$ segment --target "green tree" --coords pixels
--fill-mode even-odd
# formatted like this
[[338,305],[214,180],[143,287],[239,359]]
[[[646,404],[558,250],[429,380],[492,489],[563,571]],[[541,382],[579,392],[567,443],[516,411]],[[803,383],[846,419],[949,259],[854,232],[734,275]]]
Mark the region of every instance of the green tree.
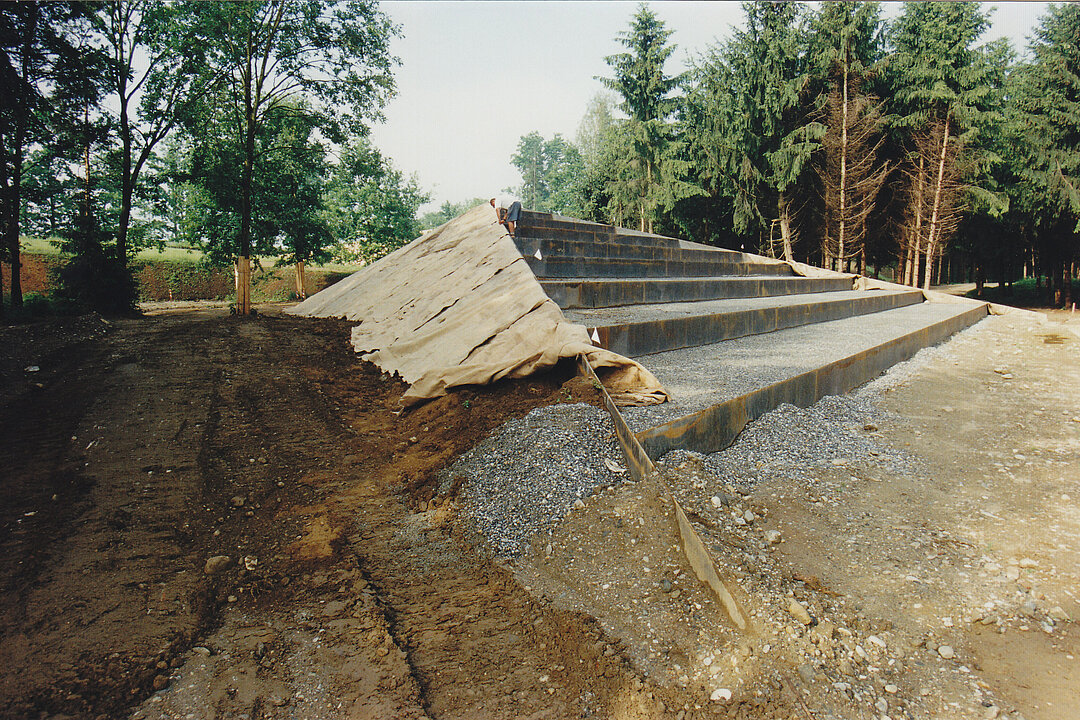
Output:
[[582,184],[585,167],[581,154],[573,144],[557,133],[551,140],[546,140],[535,131],[520,138],[516,152],[510,160],[521,174],[523,182],[518,191],[525,207],[542,212],[559,212],[577,217],[582,214]]
[[[85,20],[88,8],[81,3],[59,2],[0,3],[0,240],[11,271],[11,304],[16,307],[23,305],[20,277],[20,237],[23,175],[28,152],[35,143],[49,139],[54,113],[53,97],[66,89],[62,86],[71,76],[71,72],[61,73],[61,67],[75,68],[83,51],[77,38],[77,26]],[[0,315],[3,311],[2,286],[0,282]]]
[[621,215],[628,199],[632,197],[640,230],[652,231],[655,221],[678,201],[695,193],[697,189],[684,180],[690,165],[681,157],[681,148],[668,121],[676,109],[676,99],[672,96],[683,76],[668,76],[663,67],[677,46],[666,43],[673,32],[644,4],[637,9],[629,31],[620,32],[618,40],[628,51],[604,58],[615,74],[613,78],[599,78],[603,84],[621,96],[620,108],[628,117],[621,139],[628,140],[631,150],[627,163],[614,178],[612,201],[617,207],[616,214]]
[[726,196],[732,200],[731,220],[736,234],[767,236],[770,250],[777,225],[784,258],[792,259],[797,234],[795,226],[795,198],[813,153],[817,150],[825,126],[809,118],[803,96],[808,80],[805,58],[805,35],[802,30],[803,10],[797,3],[744,2],[747,23],[725,45],[713,48],[694,68],[686,115],[687,131],[703,191],[715,197]]
[[310,120],[330,141],[341,142],[365,131],[365,121],[381,118],[381,107],[394,92],[392,69],[398,62],[389,52],[389,41],[398,31],[373,0],[268,0],[261,2],[227,3],[190,2],[181,9],[197,18],[207,46],[206,72],[221,79],[209,101],[226,107],[230,141],[235,145],[241,175],[235,190],[238,197],[238,226],[234,246],[239,265],[238,311],[245,315],[249,310],[245,271],[252,249],[254,179],[262,157],[257,150],[257,136],[269,117],[285,108],[304,108]]
[[905,249],[905,280],[918,286],[922,259],[926,261],[922,276],[924,288],[929,286],[932,264],[958,223],[962,205],[960,160],[992,97],[991,64],[984,62],[974,44],[988,26],[988,16],[973,2],[910,3],[892,26],[891,41],[896,49],[890,63],[894,109],[899,125],[909,137],[909,205]]
[[193,22],[200,16],[185,12],[180,5],[159,0],[114,0],[101,5],[101,37],[111,60],[107,79],[108,87],[117,107],[116,128],[119,144],[111,159],[119,181],[118,213],[116,223],[116,253],[120,262],[125,265],[132,248],[128,241],[135,196],[142,174],[156,147],[182,120],[188,108],[202,99],[216,78],[199,70],[204,66],[207,45],[197,41],[201,34]]
[[1032,60],[1017,70],[1014,82],[1010,83],[1017,106],[1018,121],[1013,127],[1023,127],[1010,146],[1018,150],[1017,165],[1023,168],[1024,186],[1023,207],[1026,212],[1026,225],[1037,229],[1039,249],[1046,267],[1054,303],[1061,307],[1072,303],[1071,289],[1072,269],[1078,250],[1077,236],[1080,231],[1080,5],[1051,5],[1036,29],[1031,47]]
[[[430,198],[418,187],[414,179],[408,179],[364,139],[358,139],[343,148],[340,160],[332,170],[323,199],[325,209],[323,213],[335,242],[334,255],[340,261],[369,263],[417,238],[425,226],[417,218],[418,208]],[[445,208],[450,216],[435,224],[441,224],[483,201],[477,200],[465,208]]]

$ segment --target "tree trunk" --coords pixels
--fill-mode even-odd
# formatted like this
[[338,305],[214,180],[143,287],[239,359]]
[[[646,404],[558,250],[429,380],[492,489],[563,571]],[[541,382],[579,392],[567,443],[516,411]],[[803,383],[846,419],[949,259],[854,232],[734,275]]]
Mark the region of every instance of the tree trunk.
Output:
[[930,284],[929,264],[933,261],[939,242],[939,234],[938,221],[943,192],[943,183],[950,125],[950,117],[947,112],[945,119],[942,136],[941,150],[938,162],[937,176],[932,205],[932,210],[928,232],[926,256],[928,266],[924,282],[923,289],[928,291]]
[[845,244],[846,240],[846,195],[848,140],[848,63],[846,56],[843,69],[842,114],[840,172],[840,181],[838,195],[839,216],[838,231],[838,258],[843,261],[846,254]]
[[304,261],[296,261],[295,279],[296,293],[298,299],[304,299],[307,297],[306,292],[306,284],[305,265]]
[[778,200],[779,221],[781,234],[783,253],[783,259],[788,262],[793,262],[790,211],[790,200],[785,192],[780,192]]
[[925,162],[924,157],[920,152],[916,197],[916,221],[912,247],[909,256],[909,271],[907,284],[917,288],[919,282],[919,273],[921,261],[922,243],[921,233],[925,172]]
[[[21,182],[29,112],[25,102],[25,93],[19,91],[16,95],[16,108],[15,129],[12,148],[12,172],[10,180],[7,234],[6,241],[8,249],[11,272],[11,307],[16,308],[22,307],[20,229],[21,197]],[[30,77],[31,66],[30,57],[35,38],[38,19],[38,10],[36,4],[29,16],[22,41],[21,78],[28,85],[32,84]]]

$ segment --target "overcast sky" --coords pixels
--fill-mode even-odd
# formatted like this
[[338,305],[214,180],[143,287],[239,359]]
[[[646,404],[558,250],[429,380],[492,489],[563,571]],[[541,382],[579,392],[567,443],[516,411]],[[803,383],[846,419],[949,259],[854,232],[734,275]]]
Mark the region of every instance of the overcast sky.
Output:
[[[589,99],[604,88],[594,77],[610,74],[603,57],[623,51],[615,37],[626,29],[639,3],[616,1],[383,2],[381,7],[402,29],[403,37],[393,42],[393,52],[403,61],[396,74],[398,93],[385,110],[386,122],[373,129],[373,141],[405,174],[415,174],[421,187],[432,194],[433,202],[421,210],[430,210],[445,201],[456,202],[475,197],[490,197],[502,189],[520,184],[520,177],[509,161],[521,136],[535,130],[548,139],[557,132],[573,140]],[[742,11],[738,2],[696,2],[669,0],[649,5],[673,32],[669,42],[678,46],[667,69],[670,74],[686,68],[687,61],[742,23]],[[996,2],[992,28],[982,40],[1008,36],[1019,53],[1047,3]],[[887,17],[899,13],[899,3],[885,3]]]

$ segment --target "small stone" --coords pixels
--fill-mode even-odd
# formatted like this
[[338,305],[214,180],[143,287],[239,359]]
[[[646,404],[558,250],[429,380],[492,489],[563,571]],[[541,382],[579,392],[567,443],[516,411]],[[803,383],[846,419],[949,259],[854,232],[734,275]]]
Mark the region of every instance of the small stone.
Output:
[[1020,612],[1025,615],[1030,617],[1034,617],[1037,611],[1037,605],[1034,599],[1029,598],[1020,606]]
[[1061,606],[1055,606],[1046,613],[1049,617],[1056,621],[1062,622],[1066,622],[1070,620],[1070,616],[1066,612]]
[[227,602],[232,603],[234,603],[238,601],[238,597],[235,595],[229,595],[227,598]]
[[211,650],[204,646],[196,646],[192,648],[194,652],[205,657],[211,656]]
[[878,426],[872,423],[868,423],[863,426],[863,430],[866,432],[876,432],[879,430]]
[[845,682],[835,682],[831,684],[833,688],[841,692],[845,692],[849,690],[851,686]]
[[937,648],[938,655],[945,659],[951,659],[955,658],[955,654],[954,650],[951,646],[947,645],[942,645]]
[[576,510],[580,510],[585,508],[585,504],[579,497],[573,504],[573,508]]
[[241,495],[235,495],[230,500],[230,504],[234,507],[239,508],[244,506],[246,502],[246,498]]
[[788,611],[791,616],[804,625],[810,625],[812,621],[811,616],[803,605],[793,598],[790,598],[787,608]]
[[881,648],[886,648],[886,642],[879,637],[875,635],[870,635],[866,640],[871,644],[876,645]]
[[747,523],[751,523],[758,518],[752,511],[748,510],[743,513],[743,518]]
[[278,707],[282,707],[288,705],[290,698],[280,695],[272,695],[270,699],[271,704]]
[[875,707],[879,712],[884,713],[888,711],[888,701],[884,698],[880,698],[875,702]]
[[551,543],[547,543],[545,547],[544,552],[545,556],[549,558],[553,555],[553,546]]
[[781,533],[777,530],[767,530],[764,534],[765,540],[770,544],[777,544],[781,542],[782,538]]
[[386,657],[389,653],[389,649],[385,646],[381,646],[376,650],[378,657]]
[[1000,709],[995,705],[990,705],[984,709],[983,713],[983,717],[986,720],[995,720],[999,717],[1000,713]]
[[233,561],[229,556],[223,555],[209,557],[204,566],[204,572],[209,575],[215,575],[226,571],[233,566]]
[[153,688],[155,691],[163,689],[167,687],[169,683],[169,678],[165,675],[158,675],[154,677],[153,684]]
[[710,498],[710,502],[714,508],[719,508],[724,504],[720,497],[714,495]]
[[243,564],[246,570],[253,571],[257,567],[258,563],[257,557],[253,556],[245,556],[243,559]]
[[714,702],[721,702],[730,700],[732,696],[731,690],[726,688],[717,688],[710,694],[710,700]]
[[798,672],[801,678],[806,685],[809,685],[813,683],[816,677],[816,671],[811,663],[804,663],[797,668]]
[[672,583],[667,577],[661,580],[660,586],[661,585],[662,592],[669,593],[672,591],[673,587]]
[[886,684],[884,687],[885,692],[891,694],[896,694],[899,689],[897,685],[893,684]]
[[1024,557],[1026,558],[1021,558],[1018,562],[1019,568],[1033,568],[1038,567],[1039,563],[1035,560],[1030,558]]

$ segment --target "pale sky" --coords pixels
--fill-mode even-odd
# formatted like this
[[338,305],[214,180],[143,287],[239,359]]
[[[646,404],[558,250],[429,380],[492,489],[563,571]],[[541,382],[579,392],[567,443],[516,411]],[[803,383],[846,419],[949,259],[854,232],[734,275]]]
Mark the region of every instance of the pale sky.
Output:
[[[444,201],[458,202],[473,197],[491,197],[504,188],[519,185],[521,177],[509,161],[521,136],[535,130],[548,139],[556,133],[573,140],[589,99],[605,88],[593,77],[611,75],[603,57],[624,51],[616,41],[617,34],[627,29],[639,2],[570,0],[562,1],[401,2],[384,0],[380,7],[401,27],[404,37],[393,41],[392,50],[403,62],[396,72],[398,94],[385,109],[386,122],[373,128],[373,142],[407,175],[415,174],[421,187],[434,198],[421,212],[433,209]],[[704,51],[712,42],[728,38],[732,27],[742,25],[742,11],[738,2],[691,2],[687,0],[667,0],[649,5],[673,32],[669,42],[678,46],[666,70],[671,74],[686,68],[688,59]],[[1019,53],[1044,9],[1047,3],[996,2],[992,28],[981,41],[1008,36]],[[885,3],[888,18],[899,12],[899,3]]]

